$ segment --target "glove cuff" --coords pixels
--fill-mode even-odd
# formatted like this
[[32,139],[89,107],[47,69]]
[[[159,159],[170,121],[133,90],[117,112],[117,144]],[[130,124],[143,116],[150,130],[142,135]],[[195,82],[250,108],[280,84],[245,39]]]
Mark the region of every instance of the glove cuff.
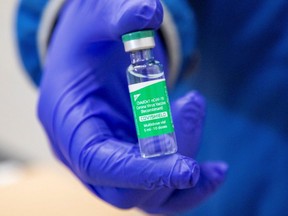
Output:
[[66,0],[50,0],[46,7],[44,12],[43,13],[38,32],[37,39],[38,51],[41,65],[43,65],[48,47],[51,37],[51,36],[56,25],[59,13]]
[[39,0],[35,1],[27,0],[20,0],[17,10],[16,23],[16,32],[18,49],[20,57],[21,57],[22,63],[26,71],[35,84],[39,85],[41,77],[41,66],[38,51],[37,37],[41,18],[44,11],[48,3],[48,0]]
[[179,75],[182,62],[181,63],[182,55],[180,42],[180,38],[174,21],[173,18],[165,4],[161,4],[163,5],[164,13],[164,18],[160,30],[162,33],[164,41],[164,43],[167,49],[169,60],[169,68],[168,81],[167,83],[169,88],[172,88],[175,84]]

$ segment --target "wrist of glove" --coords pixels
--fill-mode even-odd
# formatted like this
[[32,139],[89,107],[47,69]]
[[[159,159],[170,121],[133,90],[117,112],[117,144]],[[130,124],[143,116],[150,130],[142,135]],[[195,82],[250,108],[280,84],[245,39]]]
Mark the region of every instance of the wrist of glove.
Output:
[[[131,1],[121,0],[115,1],[111,0],[103,1],[88,0],[84,1],[76,0],[67,2],[64,8],[50,45],[44,71],[43,79],[41,84],[38,114],[42,124],[48,136],[53,150],[57,156],[94,194],[111,204],[120,208],[138,207],[148,212],[155,213],[169,213],[181,211],[195,206],[216,190],[224,180],[227,166],[224,162],[208,162],[199,165],[194,159],[201,135],[204,116],[205,103],[203,97],[196,92],[191,92],[171,104],[179,150],[179,153],[170,156],[151,159],[144,159],[140,156],[127,85],[126,76],[126,69],[129,64],[129,56],[125,53],[120,38],[125,33],[143,29],[158,29],[163,17],[162,7],[159,0],[137,0]],[[167,61],[164,47],[160,39],[156,37],[155,57],[167,66]]]

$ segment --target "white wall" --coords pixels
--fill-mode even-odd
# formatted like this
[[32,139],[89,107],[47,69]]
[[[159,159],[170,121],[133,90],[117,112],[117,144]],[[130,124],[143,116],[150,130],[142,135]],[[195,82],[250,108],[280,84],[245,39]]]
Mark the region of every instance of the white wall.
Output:
[[24,72],[17,55],[16,44],[14,40],[14,16],[17,4],[17,0],[1,0],[0,7],[0,155],[3,151],[26,158],[27,158],[33,161],[49,161],[53,160],[48,146],[46,137],[36,117],[37,91],[29,81]]

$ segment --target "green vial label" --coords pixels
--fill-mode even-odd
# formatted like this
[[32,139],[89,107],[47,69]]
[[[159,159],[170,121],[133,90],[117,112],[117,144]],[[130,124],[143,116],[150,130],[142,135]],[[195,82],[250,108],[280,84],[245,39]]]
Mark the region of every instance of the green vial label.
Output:
[[148,81],[146,82],[129,85],[130,96],[131,100],[137,132],[138,138],[145,138],[165,134],[174,132],[174,127],[171,114],[166,84],[165,79],[159,79],[161,80]]

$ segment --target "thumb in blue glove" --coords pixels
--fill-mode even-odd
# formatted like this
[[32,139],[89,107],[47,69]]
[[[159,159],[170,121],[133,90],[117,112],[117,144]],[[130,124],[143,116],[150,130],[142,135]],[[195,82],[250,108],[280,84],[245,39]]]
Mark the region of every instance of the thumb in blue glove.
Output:
[[[122,34],[137,30],[158,28],[162,22],[163,12],[161,4],[158,0],[138,0],[130,1],[124,0],[112,1],[88,0],[84,1],[76,0],[68,2],[63,10],[49,49],[40,91],[40,97],[38,109],[39,117],[49,137],[52,148],[59,159],[68,166],[88,188],[99,197],[115,206],[122,208],[138,207],[146,211],[153,212],[169,213],[183,210],[195,206],[215,190],[223,182],[227,166],[222,163],[209,163],[200,165],[192,158],[195,154],[201,134],[204,115],[204,99],[197,93],[191,93],[173,103],[172,110],[174,117],[176,137],[178,137],[179,153],[171,156],[152,159],[144,159],[140,156],[128,91],[125,71],[129,63],[129,58],[124,52],[120,38]],[[167,67],[166,57],[162,43],[157,36],[155,55]]]

